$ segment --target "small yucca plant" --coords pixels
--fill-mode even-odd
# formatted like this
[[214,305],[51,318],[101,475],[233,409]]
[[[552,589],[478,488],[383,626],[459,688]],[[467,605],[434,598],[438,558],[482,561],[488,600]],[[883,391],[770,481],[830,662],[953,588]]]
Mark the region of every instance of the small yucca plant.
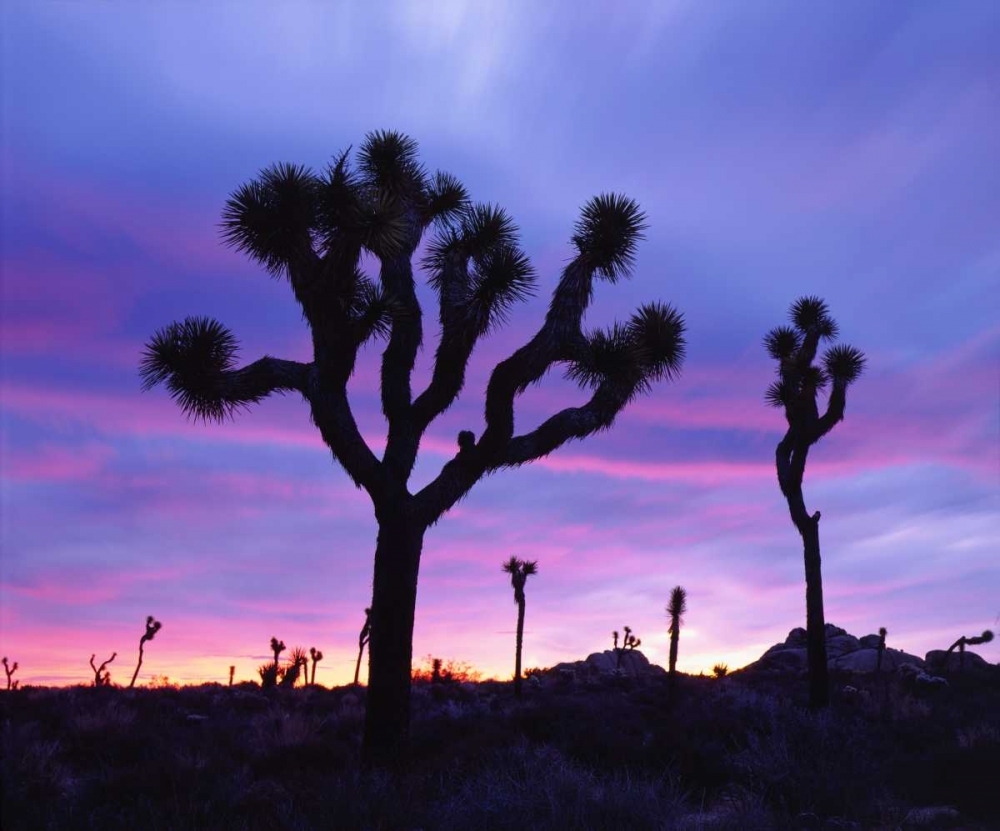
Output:
[[724,663],[719,663],[714,665],[712,670],[714,678],[719,679],[724,678],[728,673],[728,665]]

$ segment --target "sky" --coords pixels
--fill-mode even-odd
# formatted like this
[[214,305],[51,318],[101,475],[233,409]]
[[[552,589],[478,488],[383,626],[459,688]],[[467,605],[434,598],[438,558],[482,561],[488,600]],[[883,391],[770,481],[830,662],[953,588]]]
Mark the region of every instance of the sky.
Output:
[[[622,192],[640,201],[650,224],[630,281],[599,287],[586,325],[605,326],[650,299],[673,303],[688,321],[688,355],[681,376],[631,405],[609,433],[566,446],[532,466],[486,478],[427,535],[421,567],[413,654],[466,662],[487,676],[510,676],[517,607],[501,562],[512,555],[540,562],[528,584],[524,666],[548,666],[611,647],[611,630],[631,625],[651,661],[666,664],[668,591],[681,583],[690,597],[677,666],[688,673],[744,665],[805,621],[802,546],[777,486],[772,456],[785,422],[762,398],[775,370],[760,341],[801,294],[825,297],[846,341],[866,351],[869,370],[849,392],[846,420],[813,449],[804,487],[808,508],[821,511],[826,620],[860,636],[886,625],[889,645],[921,655],[1000,624],[1000,60],[1000,4],[827,2],[441,2],[136,4],[13,1],[2,6],[0,380],[0,652],[19,662],[21,683],[72,684],[93,679],[87,660],[117,652],[112,678],[128,681],[147,613],[163,621],[139,677],[189,682],[256,679],[271,637],[325,652],[316,680],[327,685],[351,680],[364,607],[369,605],[375,526],[371,505],[330,458],[298,397],[273,397],[224,426],[189,423],[162,389],[141,393],[137,369],[142,343],[160,326],[194,313],[219,318],[239,337],[246,362],[266,354],[309,362],[310,340],[287,285],[221,244],[218,223],[227,195],[272,161],[321,167],[373,129],[398,129],[418,140],[425,165],[458,175],[475,200],[499,203],[514,216],[539,275],[539,296],[517,309],[509,326],[478,347],[463,397],[427,434],[411,488],[427,483],[454,452],[459,429],[482,430],[482,396],[492,366],[532,336],[565,262],[578,209],[598,192]],[[357,421],[376,450],[386,434],[377,396],[379,344],[367,346],[350,386]],[[520,400],[516,424],[526,430],[584,395],[556,370]],[[426,381],[436,336],[432,293],[421,287],[428,324],[415,387]],[[998,641],[978,651],[1000,662]]]

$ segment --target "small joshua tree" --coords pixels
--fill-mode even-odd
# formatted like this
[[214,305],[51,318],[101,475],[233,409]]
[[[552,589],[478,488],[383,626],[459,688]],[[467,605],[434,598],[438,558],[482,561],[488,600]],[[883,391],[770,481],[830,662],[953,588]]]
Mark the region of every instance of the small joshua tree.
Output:
[[279,667],[276,663],[270,662],[259,666],[258,671],[261,681],[261,686],[265,689],[270,689],[276,687],[281,673]]
[[876,675],[880,674],[886,645],[887,628],[881,626],[878,632],[879,636],[879,642],[877,650]]
[[359,683],[360,666],[365,647],[369,642],[371,631],[371,608],[365,608],[365,621],[359,635],[358,645],[359,649],[354,678],[354,684],[356,687]]
[[[531,339],[493,369],[485,394],[485,429],[478,438],[467,429],[458,433],[456,453],[433,479],[414,494],[408,489],[422,440],[430,426],[459,398],[476,342],[505,325],[514,306],[534,292],[535,271],[520,246],[515,222],[497,205],[472,204],[463,185],[448,173],[429,174],[420,161],[415,140],[394,131],[366,135],[353,165],[346,151],[321,173],[293,164],[272,165],[233,193],[222,216],[225,241],[288,282],[311,333],[313,356],[309,363],[265,357],[238,367],[236,337],[217,320],[193,316],[155,332],[145,349],[140,371],[146,389],[163,383],[186,414],[220,422],[276,393],[297,392],[304,398],[322,438],[352,481],[370,495],[378,525],[372,589],[372,631],[363,751],[367,760],[395,764],[405,749],[409,730],[413,627],[421,554],[426,533],[485,476],[542,459],[568,442],[608,430],[628,403],[679,372],[685,351],[683,316],[665,303],[646,303],[626,323],[588,332],[582,327],[597,281],[615,283],[630,275],[646,218],[635,201],[618,194],[601,194],[585,204],[572,235],[573,255],[558,277],[543,325]],[[381,399],[389,430],[381,459],[366,441],[354,418],[347,389],[360,350],[370,339],[386,339],[381,366]],[[588,401],[553,414],[533,430],[515,435],[517,399],[558,364],[587,392]],[[414,370],[425,332],[414,274],[421,264],[439,304],[440,335],[429,385],[414,390]],[[360,268],[366,254],[378,259],[374,281]],[[431,228],[437,231],[429,245],[421,246]]]
[[310,684],[315,686],[316,666],[324,657],[322,652],[311,646],[309,653],[312,662]]
[[290,654],[290,663],[285,669],[282,679],[282,686],[294,687],[301,675],[304,685],[307,681],[306,666],[308,662],[308,657],[306,651],[301,647],[295,647]]
[[105,668],[115,660],[117,653],[113,652],[109,659],[105,661],[98,666],[95,665],[96,654],[92,654],[90,661],[90,665],[95,675],[95,687],[110,686],[111,682],[110,671]]
[[144,646],[147,641],[151,641],[162,627],[162,623],[156,620],[151,615],[146,618],[146,626],[144,634],[140,637],[138,663],[129,685],[130,689],[134,687],[139,672],[143,662],[144,652]]
[[636,650],[641,644],[641,640],[635,636],[629,626],[623,626],[624,635],[621,648],[619,648],[619,634],[617,630],[612,632],[613,636],[614,649],[617,656],[616,669],[620,669],[624,655],[627,650]]
[[[804,501],[802,487],[807,457],[811,448],[844,418],[847,388],[862,374],[866,361],[863,352],[851,346],[839,345],[826,350],[821,367],[813,365],[820,340],[834,340],[839,329],[823,299],[806,296],[792,303],[790,314],[793,326],[778,326],[765,336],[764,343],[769,355],[778,362],[778,380],[771,384],[765,395],[767,403],[784,410],[788,428],[775,450],[778,484],[787,502],[791,518],[803,541],[806,584],[807,630],[807,650],[810,706],[825,707],[829,702],[829,686],[827,665],[819,535],[820,511],[809,514]],[[825,413],[820,415],[817,400],[818,393],[833,382]]]
[[19,663],[15,661],[12,665],[8,665],[8,658],[3,656],[2,663],[6,674],[7,690],[12,690],[17,689],[19,682],[17,681],[12,681],[12,677],[19,667]]
[[521,670],[522,660],[523,632],[525,612],[525,584],[528,577],[537,574],[537,561],[525,561],[513,556],[503,564],[502,569],[505,573],[509,574],[514,592],[514,599],[518,609],[516,636],[516,644],[514,686],[515,697],[520,698],[522,694],[522,674]]
[[712,670],[714,678],[719,679],[724,678],[728,673],[728,665],[724,663],[719,663],[714,665]]
[[229,668],[229,686],[232,687],[233,685],[235,669],[235,666],[231,665]]
[[683,616],[687,610],[685,589],[679,585],[672,589],[669,603],[665,609],[671,621],[668,629],[670,636],[669,665],[669,673],[671,688],[675,682],[680,630],[683,623]]
[[946,653],[951,654],[957,647],[959,651],[959,663],[960,669],[964,670],[965,666],[965,647],[968,645],[973,646],[988,643],[992,641],[994,637],[994,633],[990,630],[986,630],[979,636],[965,637],[961,637],[954,643],[949,648]]
[[274,664],[276,667],[280,666],[279,661],[280,653],[286,649],[286,646],[283,641],[279,641],[276,637],[272,637],[270,643],[270,648],[274,655]]

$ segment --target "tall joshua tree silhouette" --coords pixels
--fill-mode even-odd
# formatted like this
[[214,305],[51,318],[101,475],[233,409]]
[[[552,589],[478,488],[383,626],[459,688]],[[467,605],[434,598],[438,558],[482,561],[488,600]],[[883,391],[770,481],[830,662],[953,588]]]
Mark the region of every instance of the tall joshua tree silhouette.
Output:
[[520,698],[522,694],[522,659],[523,633],[525,610],[525,595],[524,588],[528,577],[537,574],[537,561],[525,561],[513,556],[503,564],[502,569],[505,573],[509,574],[514,592],[514,599],[518,609],[514,682],[514,689],[515,697]]
[[139,648],[138,663],[129,685],[130,689],[134,687],[139,672],[143,662],[144,652],[144,646],[147,641],[151,641],[162,627],[162,623],[156,620],[151,615],[146,618],[146,626],[144,634],[140,637]]
[[669,662],[669,673],[671,691],[675,684],[680,630],[683,623],[683,616],[687,610],[687,598],[685,589],[678,585],[671,590],[670,601],[665,609],[671,621],[668,630],[670,637]]
[[370,639],[371,629],[371,607],[365,607],[365,621],[359,635],[358,646],[359,648],[353,684],[357,686],[359,682],[360,668],[365,647],[368,643]]
[[[479,339],[504,325],[513,306],[533,292],[536,274],[518,243],[518,231],[506,211],[489,204],[471,205],[465,187],[449,173],[428,174],[419,161],[416,141],[394,131],[367,134],[352,168],[346,151],[323,173],[288,163],[273,165],[233,193],[223,213],[224,240],[288,282],[312,334],[313,356],[310,364],[265,357],[237,369],[237,340],[219,321],[193,316],[157,331],[145,348],[140,370],[146,389],[163,383],[186,414],[222,423],[236,412],[277,392],[299,392],[310,406],[312,418],[334,458],[372,499],[378,527],[374,567],[364,752],[369,762],[397,759],[408,737],[413,627],[419,565],[425,533],[485,475],[540,459],[567,442],[610,428],[617,414],[634,398],[680,370],[684,353],[684,319],[672,307],[654,302],[641,307],[627,323],[585,334],[581,326],[597,279],[613,283],[629,274],[645,224],[637,203],[620,195],[601,195],[586,203],[571,239],[576,252],[559,277],[543,324],[531,340],[494,368],[485,395],[485,429],[479,438],[465,429],[457,436],[457,452],[436,477],[414,494],[407,488],[421,442],[430,424],[451,406],[463,387],[468,361]],[[381,367],[381,400],[389,431],[381,460],[366,444],[349,405],[347,387],[360,347],[373,338],[386,338]],[[557,412],[532,431],[515,436],[515,400],[555,364],[565,365],[568,376],[592,392],[586,403]],[[428,387],[416,395],[411,378],[423,337],[423,316],[417,297],[412,259],[430,226],[438,228],[422,262],[439,302],[440,338]],[[361,258],[367,252],[378,261],[377,281],[361,273]]]
[[[818,297],[806,296],[795,301],[789,310],[793,327],[781,326],[770,331],[763,340],[769,355],[778,362],[778,379],[770,385],[765,396],[767,403],[784,410],[788,428],[775,450],[778,484],[787,502],[791,518],[803,541],[806,585],[808,673],[810,705],[823,708],[829,701],[819,534],[820,511],[808,514],[801,489],[809,450],[844,418],[847,388],[862,374],[866,361],[863,352],[851,346],[839,345],[826,350],[820,367],[813,364],[821,340],[834,340],[839,330],[825,302]],[[818,393],[833,382],[825,413],[820,415],[817,401]]]

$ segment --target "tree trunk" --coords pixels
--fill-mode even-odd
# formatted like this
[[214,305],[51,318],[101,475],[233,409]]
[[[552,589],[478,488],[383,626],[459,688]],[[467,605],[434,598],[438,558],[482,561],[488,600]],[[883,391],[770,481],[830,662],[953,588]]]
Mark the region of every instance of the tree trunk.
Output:
[[525,610],[525,601],[522,599],[518,601],[518,614],[516,638],[516,652],[514,682],[514,692],[516,698],[520,698],[522,694],[522,657],[523,633]]
[[362,643],[359,648],[358,657],[357,657],[355,673],[353,682],[356,687],[359,683],[360,665],[361,665],[364,649],[364,644]]
[[678,624],[675,620],[670,636],[669,665],[669,672],[670,676],[675,676],[676,672],[676,665],[678,654],[679,633],[678,628]]
[[143,661],[144,643],[144,639],[141,639],[139,646],[139,656],[138,663],[128,688],[133,688],[135,683]]
[[825,633],[825,624],[818,525],[818,513],[798,526],[803,539],[806,586],[807,626],[807,651],[809,682],[809,701],[811,707],[818,708],[827,706],[829,702],[829,687]]
[[409,732],[412,643],[419,563],[424,529],[418,527],[400,511],[384,512],[378,517],[379,529],[375,558],[369,643],[369,671],[363,749],[365,762],[378,765],[393,765],[403,760]]

